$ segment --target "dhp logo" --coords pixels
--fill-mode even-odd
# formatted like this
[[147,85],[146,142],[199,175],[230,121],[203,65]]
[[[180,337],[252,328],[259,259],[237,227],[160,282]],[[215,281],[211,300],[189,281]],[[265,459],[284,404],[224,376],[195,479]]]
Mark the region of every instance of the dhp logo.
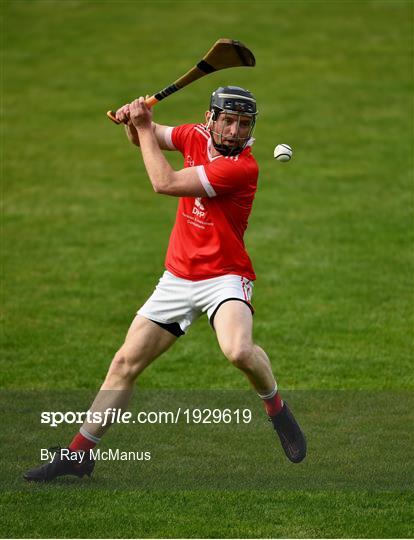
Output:
[[194,214],[199,217],[204,217],[206,214],[204,205],[201,202],[201,197],[197,197],[199,198],[195,198],[194,205],[192,212]]

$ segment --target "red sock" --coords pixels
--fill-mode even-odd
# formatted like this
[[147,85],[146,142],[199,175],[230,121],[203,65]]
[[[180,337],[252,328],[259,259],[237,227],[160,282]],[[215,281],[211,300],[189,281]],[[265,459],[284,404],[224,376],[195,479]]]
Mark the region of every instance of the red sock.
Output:
[[90,440],[85,437],[79,432],[75,436],[69,446],[69,450],[74,451],[88,451],[94,448],[97,444],[97,442],[94,442]]
[[283,402],[278,392],[276,392],[276,393],[272,398],[268,399],[263,399],[264,406],[269,417],[270,416],[276,416],[281,410],[283,406]]

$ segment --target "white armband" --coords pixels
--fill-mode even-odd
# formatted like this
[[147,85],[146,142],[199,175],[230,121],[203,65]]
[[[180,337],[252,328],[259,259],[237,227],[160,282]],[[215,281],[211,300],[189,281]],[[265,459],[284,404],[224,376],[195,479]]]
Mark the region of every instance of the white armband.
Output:
[[173,127],[167,127],[164,131],[164,138],[165,144],[168,148],[172,150],[176,150],[176,148],[173,143],[172,140],[172,135]]
[[210,198],[217,196],[217,193],[216,193],[207,176],[203,165],[195,166],[200,180],[207,194]]

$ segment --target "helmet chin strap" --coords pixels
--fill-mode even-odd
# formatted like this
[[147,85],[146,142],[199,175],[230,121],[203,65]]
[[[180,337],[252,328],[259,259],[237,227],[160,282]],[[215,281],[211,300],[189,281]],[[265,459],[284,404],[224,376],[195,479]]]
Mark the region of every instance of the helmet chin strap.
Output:
[[231,147],[223,144],[219,144],[215,142],[213,136],[212,138],[212,142],[214,147],[221,155],[226,156],[234,156],[238,155],[243,151],[244,147],[238,146],[233,146]]

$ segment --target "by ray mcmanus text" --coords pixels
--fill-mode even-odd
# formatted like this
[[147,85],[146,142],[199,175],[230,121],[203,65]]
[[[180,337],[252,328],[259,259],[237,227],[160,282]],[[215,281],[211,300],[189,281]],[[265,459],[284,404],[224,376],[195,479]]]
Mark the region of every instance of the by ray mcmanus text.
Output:
[[[150,451],[122,451],[118,448],[115,449],[111,448],[104,450],[99,448],[95,448],[88,451],[89,453],[88,458],[97,461],[150,461],[152,456]],[[58,450],[52,450],[44,448],[40,448],[40,459],[43,461],[47,461],[52,462],[57,452],[60,453],[60,457],[75,461],[82,462],[86,455],[87,451],[76,452],[71,451],[67,448],[63,448]]]

